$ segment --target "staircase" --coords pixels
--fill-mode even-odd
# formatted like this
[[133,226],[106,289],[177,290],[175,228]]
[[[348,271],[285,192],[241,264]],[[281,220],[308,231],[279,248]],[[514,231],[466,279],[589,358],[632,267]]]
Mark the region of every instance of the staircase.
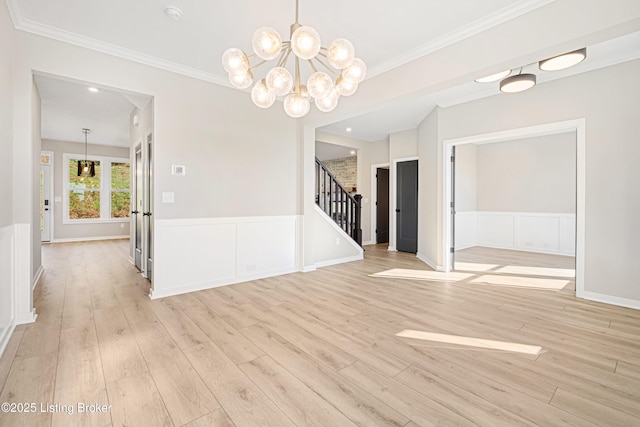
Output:
[[336,179],[322,163],[316,157],[315,162],[316,181],[315,196],[316,204],[341,228],[359,245],[362,246],[361,213],[361,202],[362,196],[358,194],[352,196]]

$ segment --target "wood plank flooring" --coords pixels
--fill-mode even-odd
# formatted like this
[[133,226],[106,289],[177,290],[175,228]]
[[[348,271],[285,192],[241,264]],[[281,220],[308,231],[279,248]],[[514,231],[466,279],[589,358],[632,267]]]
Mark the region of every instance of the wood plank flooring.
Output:
[[[0,402],[37,403],[37,413],[0,413],[0,425],[57,426],[388,426],[463,425],[499,426],[534,425],[623,426],[640,425],[640,311],[575,299],[574,258],[478,248],[458,252],[455,273],[435,273],[410,254],[388,252],[384,246],[368,246],[362,261],[151,301],[148,297],[149,285],[128,261],[128,240],[43,245],[44,274],[33,299],[39,316],[35,324],[18,326],[0,362]],[[96,404],[108,411],[78,411],[78,403]],[[40,411],[41,402],[51,410]]]

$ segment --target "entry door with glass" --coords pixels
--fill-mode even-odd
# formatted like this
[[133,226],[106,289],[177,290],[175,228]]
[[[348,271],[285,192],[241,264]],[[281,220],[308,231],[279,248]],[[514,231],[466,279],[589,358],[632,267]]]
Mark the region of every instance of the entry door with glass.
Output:
[[52,183],[52,174],[53,152],[42,152],[40,160],[40,222],[41,242],[47,242],[51,241],[51,231],[52,203],[52,191],[51,187]]

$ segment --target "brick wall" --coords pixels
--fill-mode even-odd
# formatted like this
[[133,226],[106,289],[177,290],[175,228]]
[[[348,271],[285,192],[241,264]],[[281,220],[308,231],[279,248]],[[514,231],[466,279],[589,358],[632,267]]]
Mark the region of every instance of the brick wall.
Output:
[[357,157],[355,156],[345,158],[323,161],[322,163],[336,178],[341,185],[351,193],[355,193],[357,190]]

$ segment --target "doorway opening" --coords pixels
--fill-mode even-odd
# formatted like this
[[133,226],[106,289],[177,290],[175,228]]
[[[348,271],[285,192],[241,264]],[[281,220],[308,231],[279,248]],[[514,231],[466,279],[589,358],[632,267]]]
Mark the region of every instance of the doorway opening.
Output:
[[[451,160],[452,154],[457,150],[453,147],[458,147],[468,144],[484,144],[492,142],[503,142],[515,140],[567,133],[573,133],[575,138],[576,177],[575,192],[575,237],[573,241],[575,246],[575,272],[576,294],[579,298],[584,293],[584,245],[585,225],[584,221],[585,199],[585,119],[574,120],[486,134],[444,141],[443,160],[443,224],[443,271],[450,271],[454,268],[455,252],[454,229],[459,235],[460,225],[456,227],[455,220],[457,209],[454,203],[455,197],[454,191],[455,187],[453,171],[456,166]],[[524,227],[532,226],[533,223],[524,223]]]
[[[93,82],[87,82],[48,74],[34,73],[34,80],[41,105],[40,123],[33,123],[41,129],[41,139],[36,144],[41,170],[41,181],[35,190],[40,192],[41,206],[40,224],[42,240],[54,243],[117,239],[126,239],[133,241],[135,216],[134,192],[135,188],[135,142],[145,141],[143,164],[147,181],[142,191],[146,195],[143,214],[147,215],[144,236],[145,264],[142,272],[145,277],[151,278],[152,228],[151,214],[153,205],[151,197],[152,185],[151,145],[154,122],[153,97],[106,86]],[[80,177],[73,166],[86,158],[96,163],[95,175],[88,178]],[[81,131],[84,127],[92,131],[87,145]],[[134,263],[133,243],[129,255],[129,262]],[[34,251],[40,251],[41,247],[34,247]]]

